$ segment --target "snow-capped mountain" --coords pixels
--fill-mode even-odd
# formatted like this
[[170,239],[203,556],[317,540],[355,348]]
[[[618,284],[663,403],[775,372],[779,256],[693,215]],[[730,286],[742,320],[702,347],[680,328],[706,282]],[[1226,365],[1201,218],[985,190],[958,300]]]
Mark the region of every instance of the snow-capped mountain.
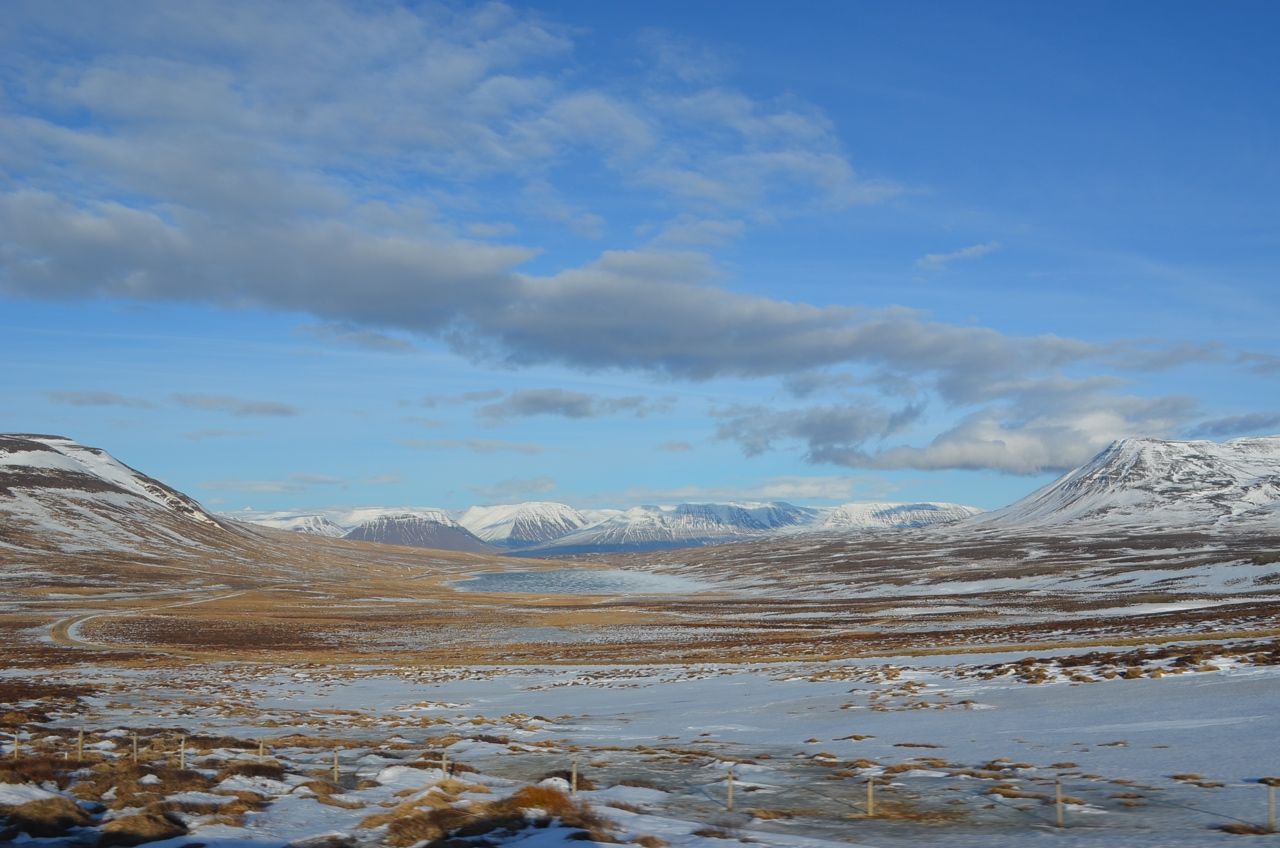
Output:
[[267,513],[241,514],[236,517],[258,525],[312,535],[324,536],[334,538],[343,536],[349,531],[323,514],[282,512],[283,513]]
[[444,509],[418,507],[363,507],[351,509],[328,509],[311,512],[267,512],[247,510],[231,513],[228,517],[272,528],[322,536],[418,547],[477,552],[493,550],[461,525]]
[[816,529],[827,531],[866,531],[888,529],[915,528],[954,523],[980,514],[983,510],[973,507],[951,503],[933,502],[911,503],[882,503],[866,502],[845,504],[827,511]]
[[525,547],[547,542],[564,536],[592,523],[583,513],[564,504],[549,502],[529,502],[509,505],[474,506],[466,510],[457,521],[485,542],[506,547]]
[[[334,509],[307,513],[235,512],[234,517],[279,529],[400,544],[391,539],[415,537],[434,539],[434,546],[459,545],[458,550],[479,550],[443,530],[428,531],[427,524],[466,528],[478,540],[498,548],[534,554],[608,552],[712,544],[801,532],[849,533],[909,529],[953,522],[978,514],[977,508],[945,503],[853,503],[834,508],[799,507],[786,503],[687,503],[674,506],[640,506],[627,509],[578,510],[564,504],[549,502],[530,502],[518,504],[470,507],[456,518],[439,509],[374,507],[349,510]],[[412,532],[406,528],[405,514],[419,517],[423,526]],[[396,523],[383,520],[396,516]]]
[[1010,506],[967,520],[959,528],[1010,530],[1069,529],[1073,532],[1102,533],[1120,529],[1209,531],[1227,529],[1280,530],[1280,435],[1218,443],[1210,441],[1170,441],[1134,438],[1113,443],[1087,463]]
[[538,547],[538,553],[571,553],[637,550],[709,544],[764,536],[813,523],[820,514],[817,510],[778,502],[774,503],[723,504],[681,504],[677,506],[638,506],[624,511]]
[[66,551],[115,550],[143,551],[157,548],[206,544],[230,533],[230,529],[204,510],[195,500],[122,463],[100,449],[86,446],[61,436],[22,434],[0,434],[0,547],[56,549]]
[[360,523],[346,533],[343,538],[360,541],[369,541],[395,545],[472,552],[486,552],[494,550],[442,511],[415,511],[396,514],[381,514]]

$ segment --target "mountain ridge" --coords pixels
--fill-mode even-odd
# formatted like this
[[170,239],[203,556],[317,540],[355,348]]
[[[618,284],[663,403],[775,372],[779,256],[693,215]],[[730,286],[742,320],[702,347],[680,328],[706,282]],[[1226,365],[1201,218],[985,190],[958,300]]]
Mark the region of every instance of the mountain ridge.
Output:
[[63,436],[36,434],[0,434],[0,546],[11,548],[159,550],[168,544],[210,546],[252,524],[328,537],[455,550],[540,556],[697,546],[809,533],[855,534],[935,528],[950,534],[974,532],[1063,533],[1280,531],[1280,436],[1253,437],[1223,442],[1133,438],[1117,440],[1086,463],[1013,504],[991,512],[949,503],[852,503],[834,507],[798,506],[784,502],[694,503],[584,512],[563,504],[544,501],[474,507],[458,513],[431,507],[367,507],[286,512],[242,512],[216,516],[185,494],[117,460],[102,449],[86,446]]
[[513,504],[476,506],[452,513],[438,508],[410,507],[373,507],[321,510],[310,513],[235,513],[232,517],[276,528],[377,541],[365,533],[352,535],[359,519],[369,521],[395,514],[414,514],[447,526],[461,526],[495,549],[528,556],[615,552],[740,541],[778,534],[813,532],[868,532],[911,529],[958,521],[981,512],[975,507],[939,502],[857,502],[834,507],[804,507],[782,502],[691,502],[672,505],[638,505],[626,509],[596,510],[593,514],[556,502],[536,501]]
[[196,500],[116,459],[102,449],[86,446],[64,436],[41,434],[0,434],[0,517],[0,545],[18,548],[59,550],[69,552],[88,550],[159,550],[173,544],[195,547],[211,544],[235,534],[236,528],[205,510]]
[[1209,531],[1234,528],[1280,529],[1280,436],[1240,438],[1225,442],[1131,438],[1117,440],[1086,463],[1011,505],[965,520],[954,529],[1030,530],[1055,528],[1083,532],[1104,532],[1125,529],[1145,530],[1179,528]]

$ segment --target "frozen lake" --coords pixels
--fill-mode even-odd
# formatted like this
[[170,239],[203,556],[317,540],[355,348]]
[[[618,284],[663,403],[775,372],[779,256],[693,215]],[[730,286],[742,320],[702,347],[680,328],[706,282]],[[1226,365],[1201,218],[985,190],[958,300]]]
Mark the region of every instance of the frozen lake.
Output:
[[486,572],[467,579],[452,582],[453,587],[461,591],[476,592],[581,595],[658,594],[678,594],[705,591],[710,588],[707,584],[683,577],[610,569],[557,569],[559,570]]

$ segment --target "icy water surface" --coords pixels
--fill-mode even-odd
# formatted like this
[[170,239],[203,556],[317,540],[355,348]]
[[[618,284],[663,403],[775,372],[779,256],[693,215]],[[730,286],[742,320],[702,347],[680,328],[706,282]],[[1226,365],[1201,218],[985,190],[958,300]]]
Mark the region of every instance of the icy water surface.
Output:
[[461,591],[476,592],[583,595],[650,594],[678,594],[704,591],[712,587],[697,581],[672,575],[663,575],[613,569],[561,569],[558,570],[489,572],[479,574],[471,578],[454,582],[453,586]]

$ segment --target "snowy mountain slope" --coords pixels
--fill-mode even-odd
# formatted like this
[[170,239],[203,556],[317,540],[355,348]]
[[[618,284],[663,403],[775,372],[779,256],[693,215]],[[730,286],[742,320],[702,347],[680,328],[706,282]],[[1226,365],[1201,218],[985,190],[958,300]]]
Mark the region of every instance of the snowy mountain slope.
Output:
[[458,520],[461,525],[486,542],[507,547],[523,547],[551,541],[564,536],[592,523],[582,512],[563,504],[550,502],[528,502],[510,505],[474,506],[466,510]]
[[1105,532],[1118,529],[1211,531],[1229,529],[1280,530],[1280,435],[1224,442],[1126,439],[1115,442],[1084,465],[1012,505],[965,521],[957,529],[1027,530],[1069,529],[1073,532]]
[[469,552],[490,552],[494,549],[455,521],[442,511],[416,511],[396,514],[380,514],[359,524],[346,533],[343,538],[360,541],[366,541],[405,546]]
[[493,551],[491,547],[462,526],[444,509],[418,507],[360,507],[325,509],[308,512],[271,512],[244,510],[226,514],[230,518],[272,528],[322,536],[409,546],[473,552]]
[[[455,520],[447,513],[439,509],[378,507],[321,510],[309,513],[283,512],[237,512],[232,517],[275,528],[332,536],[343,536],[363,525],[370,524],[357,537],[380,542],[405,533],[405,521],[378,523],[379,519],[411,515],[449,527],[459,525],[490,545],[511,550],[551,554],[634,550],[718,543],[800,532],[854,533],[924,527],[958,521],[981,512],[974,507],[943,503],[853,503],[834,508],[799,507],[785,503],[688,503],[675,506],[640,506],[625,510],[603,509],[580,511],[561,503],[528,502],[516,504],[470,507]],[[371,539],[378,526],[387,534],[387,539]]]
[[710,544],[764,536],[812,524],[820,513],[816,510],[780,502],[776,503],[722,504],[682,504],[672,507],[639,505],[536,548],[539,553],[577,553],[595,551],[643,550],[656,548]]
[[958,504],[934,502],[910,503],[868,503],[847,503],[826,512],[816,528],[825,531],[867,531],[889,529],[914,528],[953,523],[978,515],[983,511],[977,508]]
[[343,536],[349,531],[323,514],[282,512],[280,513],[253,513],[252,516],[243,513],[235,517],[258,525],[301,533],[335,538]]
[[82,445],[64,437],[26,434],[0,434],[0,543],[14,547],[71,551],[98,550],[140,550],[169,545],[203,545],[230,533],[230,529],[204,510],[195,500],[124,464],[102,450]]

